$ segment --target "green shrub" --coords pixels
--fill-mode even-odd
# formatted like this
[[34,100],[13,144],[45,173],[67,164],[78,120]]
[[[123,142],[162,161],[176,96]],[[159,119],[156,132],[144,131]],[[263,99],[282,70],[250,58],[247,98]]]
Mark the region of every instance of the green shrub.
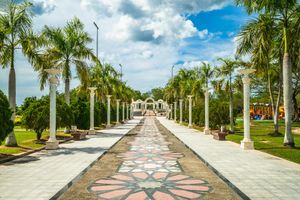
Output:
[[12,112],[9,107],[9,103],[6,96],[4,94],[0,89],[0,144],[13,129],[14,125],[12,119],[11,121]]
[[[30,102],[26,109],[23,112],[22,120],[22,124],[28,129],[33,129],[36,133],[36,139],[40,141],[42,134],[45,130],[49,128],[50,122],[50,101],[48,96],[46,97],[42,97],[41,99]],[[57,98],[56,107],[56,127],[70,127],[73,121],[73,113],[70,107],[63,101],[59,98]]]

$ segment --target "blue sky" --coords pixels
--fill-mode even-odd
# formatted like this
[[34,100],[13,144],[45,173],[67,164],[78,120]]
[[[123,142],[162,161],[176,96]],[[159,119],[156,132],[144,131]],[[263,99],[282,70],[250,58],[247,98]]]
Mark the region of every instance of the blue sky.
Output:
[[[76,15],[85,24],[85,28],[92,38],[96,38],[96,31],[93,24],[94,20],[100,27],[99,38],[99,54],[102,61],[112,63],[118,71],[120,62],[123,66],[124,78],[130,86],[143,92],[149,91],[154,87],[164,86],[171,75],[171,66],[175,64],[175,71],[182,67],[192,67],[205,60],[215,65],[217,57],[233,57],[236,45],[235,38],[241,28],[250,18],[241,7],[234,7],[232,0],[137,0],[133,1],[129,0],[34,0],[36,15],[33,19],[35,32],[39,32],[46,24],[52,26],[63,26]],[[16,68],[17,76],[17,101],[19,105],[26,96],[40,96],[48,93],[48,88],[40,92],[38,77],[21,53],[17,52]],[[8,69],[0,71],[0,89],[7,92]],[[74,88],[80,83],[74,78],[70,84]],[[59,87],[59,91],[63,93],[63,83]],[[95,48],[95,41],[89,47]]]

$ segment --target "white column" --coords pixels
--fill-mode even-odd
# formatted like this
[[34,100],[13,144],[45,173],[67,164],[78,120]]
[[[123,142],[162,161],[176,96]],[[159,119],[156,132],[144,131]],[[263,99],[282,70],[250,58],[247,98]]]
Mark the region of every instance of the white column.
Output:
[[126,102],[126,120],[129,120],[129,106]]
[[119,124],[120,123],[119,120],[119,111],[120,99],[117,99],[116,102],[116,110],[117,108],[116,115],[116,123]]
[[95,134],[94,123],[94,104],[95,90],[98,88],[94,87],[90,87],[88,88],[90,91],[90,129],[89,133],[91,134]]
[[58,149],[59,147],[59,143],[56,139],[56,94],[57,86],[59,82],[57,78],[55,76],[62,72],[61,71],[56,69],[46,69],[48,70],[44,70],[49,74],[50,74],[49,82],[50,86],[50,125],[49,130],[50,134],[49,139],[46,143],[46,149],[51,150]]
[[208,88],[204,88],[205,94],[205,127],[204,132],[207,136],[208,135],[210,134],[209,123],[209,90]]
[[251,73],[252,73],[256,70],[246,69],[244,70],[240,70],[239,72],[244,75],[243,80],[242,78],[244,91],[243,90],[244,96],[244,134],[244,138],[241,142],[241,148],[246,150],[247,149],[254,149],[254,144],[252,140],[251,142],[250,135],[250,79],[248,75]]
[[170,120],[173,120],[173,104],[171,104],[170,113]]
[[191,128],[192,128],[192,95],[190,95],[188,96],[189,104],[189,122],[188,127]]
[[182,110],[182,106],[183,100],[181,99],[179,99],[179,103],[180,113],[180,122],[178,123],[182,124],[182,113],[183,115]]
[[176,123],[177,117],[177,102],[174,102],[174,120]]
[[111,108],[110,103],[111,99],[111,95],[107,95],[107,128],[110,128],[111,126],[110,115],[111,117]]
[[122,120],[124,124],[125,121],[125,102],[122,102]]

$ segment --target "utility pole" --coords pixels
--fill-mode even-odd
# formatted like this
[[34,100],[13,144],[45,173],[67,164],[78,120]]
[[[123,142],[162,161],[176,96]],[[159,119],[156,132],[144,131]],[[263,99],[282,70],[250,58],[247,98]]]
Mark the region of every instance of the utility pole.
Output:
[[95,23],[97,22],[93,22],[97,30],[96,43],[96,55],[98,59],[98,36],[99,28],[97,24]]
[[171,71],[171,77],[173,80],[173,74],[174,68],[175,66],[173,64]]
[[123,72],[122,68],[123,68],[122,64],[119,64],[119,65],[121,69],[121,81],[122,83]]

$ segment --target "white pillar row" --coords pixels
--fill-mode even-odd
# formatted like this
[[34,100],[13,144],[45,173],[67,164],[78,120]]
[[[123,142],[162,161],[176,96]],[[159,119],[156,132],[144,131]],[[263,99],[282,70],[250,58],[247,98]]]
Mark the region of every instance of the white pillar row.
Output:
[[120,99],[117,99],[116,102],[116,110],[117,108],[116,113],[116,123],[119,124],[120,123],[119,116],[119,111],[120,103]]
[[256,70],[250,69],[247,69],[243,70],[238,71],[245,76],[242,79],[243,83],[243,87],[244,91],[243,90],[244,96],[244,119],[243,117],[244,123],[244,138],[241,142],[241,148],[247,150],[254,149],[254,144],[250,137],[250,81],[249,74],[254,72]]
[[110,104],[111,100],[111,95],[107,95],[107,127],[110,128],[111,126],[110,115],[111,117],[111,108]]
[[174,120],[176,123],[177,117],[177,102],[174,102]]
[[122,102],[122,121],[124,124],[125,120],[125,102]]
[[91,134],[95,134],[94,123],[94,104],[95,90],[98,88],[94,87],[90,87],[88,88],[90,91],[90,128],[89,133]]
[[188,95],[189,105],[189,122],[188,127],[191,128],[192,128],[192,95]]
[[209,123],[209,90],[208,88],[204,88],[205,94],[205,127],[204,132],[207,136],[208,135],[210,134]]
[[180,112],[180,116],[179,121],[180,119],[179,123],[182,124],[182,114],[183,116],[182,107],[183,100],[181,99],[179,99],[179,106]]
[[53,69],[46,69],[48,70],[44,70],[50,75],[49,81],[50,89],[50,125],[49,130],[50,134],[49,139],[46,143],[46,147],[44,147],[48,150],[52,150],[60,148],[59,147],[59,143],[56,138],[56,92],[59,81],[56,76],[57,75],[61,73],[61,70]]
[[173,104],[169,105],[171,106],[170,111],[170,120],[173,120]]

